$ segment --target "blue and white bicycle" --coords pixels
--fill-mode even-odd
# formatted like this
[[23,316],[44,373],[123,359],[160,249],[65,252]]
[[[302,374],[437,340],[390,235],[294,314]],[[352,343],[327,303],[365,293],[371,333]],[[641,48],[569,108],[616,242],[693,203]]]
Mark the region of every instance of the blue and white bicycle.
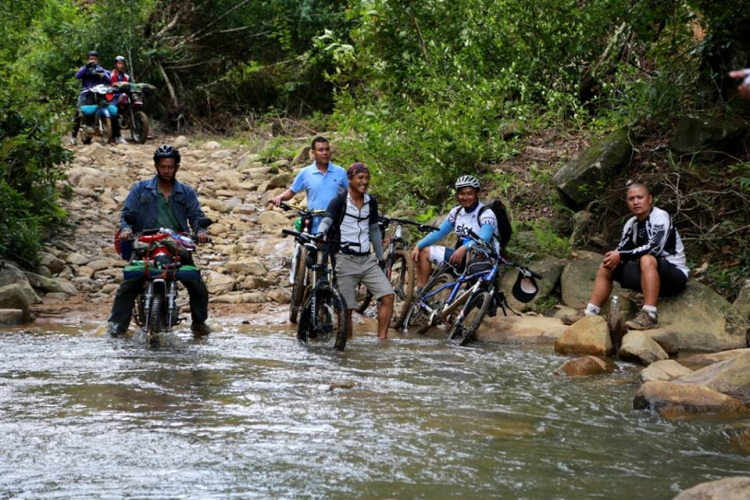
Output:
[[531,301],[538,291],[535,279],[542,279],[541,275],[508,260],[496,251],[492,245],[487,245],[474,231],[468,230],[466,236],[475,242],[471,258],[461,273],[449,263],[443,263],[432,273],[419,298],[412,303],[403,325],[403,331],[407,332],[414,327],[421,334],[441,322],[448,322],[455,315],[447,336],[450,341],[462,346],[471,341],[486,315],[494,316],[499,306],[507,316],[506,308],[510,309],[503,291],[499,289],[496,279],[501,268],[512,267],[518,270],[518,277],[513,288],[513,296],[523,302]]

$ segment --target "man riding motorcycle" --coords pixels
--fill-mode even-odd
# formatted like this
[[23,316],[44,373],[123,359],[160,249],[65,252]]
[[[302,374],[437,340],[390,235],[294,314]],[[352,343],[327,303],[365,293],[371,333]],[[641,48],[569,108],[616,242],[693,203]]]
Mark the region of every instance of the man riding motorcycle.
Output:
[[[178,232],[188,232],[188,223],[197,233],[198,242],[204,243],[210,241],[207,229],[198,227],[198,221],[205,217],[194,189],[176,180],[176,174],[179,169],[181,157],[179,151],[170,145],[162,145],[155,150],[154,157],[156,176],[151,179],[139,181],[134,185],[126,199],[122,212],[119,237],[122,241],[131,239],[134,234],[150,228],[168,228]],[[109,320],[109,333],[113,336],[119,336],[127,330],[136,298],[143,290],[143,279],[125,280],[118,288]],[[190,305],[192,320],[192,329],[195,335],[202,336],[210,333],[210,328],[205,324],[208,316],[208,291],[204,281],[200,278],[180,280],[190,294]],[[131,226],[125,219],[137,221]]]
[[[77,135],[81,124],[81,120],[79,111],[82,105],[91,104],[89,94],[87,90],[99,84],[111,85],[112,81],[109,73],[102,67],[98,64],[99,60],[99,53],[94,50],[87,53],[88,60],[87,64],[81,67],[75,75],[76,79],[82,80],[82,89],[76,106],[72,136],[70,141],[71,145],[75,145],[77,141]],[[116,120],[112,120],[113,133],[117,143],[123,143],[127,142],[121,136],[119,125]]]

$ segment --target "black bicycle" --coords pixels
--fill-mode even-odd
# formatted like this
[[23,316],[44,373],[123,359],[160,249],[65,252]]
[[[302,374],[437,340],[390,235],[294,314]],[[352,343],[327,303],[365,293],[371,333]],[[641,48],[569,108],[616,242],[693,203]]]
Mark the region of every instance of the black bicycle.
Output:
[[[438,228],[410,220],[384,216],[380,216],[379,223],[382,235],[384,236],[389,226],[394,223],[396,224],[394,232],[389,240],[385,253],[386,275],[390,282],[395,294],[394,307],[391,323],[392,328],[399,329],[403,323],[412,301],[416,277],[414,269],[414,263],[407,249],[407,243],[403,235],[403,229],[404,225],[416,227],[421,232],[426,233],[438,230]],[[373,296],[362,284],[357,291],[357,302],[355,310],[362,315],[371,302]]]
[[305,248],[307,255],[305,261],[305,266],[310,272],[311,280],[304,293],[304,300],[299,319],[297,331],[298,341],[306,345],[315,344],[341,351],[345,349],[346,343],[349,333],[347,317],[347,306],[343,296],[329,281],[331,242],[305,233],[283,229],[282,234],[294,236],[297,242]]
[[[307,249],[298,239],[293,252],[289,279],[292,289],[290,298],[289,315],[289,322],[297,324],[299,312],[303,304],[305,291],[309,284],[313,282],[306,268],[305,263],[307,259]],[[311,234],[314,217],[325,214],[325,210],[318,210],[314,211],[292,206],[282,202],[279,207],[286,211],[295,210],[300,216],[295,223],[295,227],[300,233]]]

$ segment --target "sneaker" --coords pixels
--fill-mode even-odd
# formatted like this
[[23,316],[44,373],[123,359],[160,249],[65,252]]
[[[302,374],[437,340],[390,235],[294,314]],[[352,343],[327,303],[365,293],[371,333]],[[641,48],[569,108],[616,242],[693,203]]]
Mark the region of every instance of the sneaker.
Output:
[[581,319],[585,316],[583,312],[578,312],[574,314],[568,314],[561,316],[561,320],[564,325],[571,325],[575,323]]
[[211,333],[212,329],[205,323],[192,323],[191,327],[193,334],[200,337],[205,336]]
[[120,136],[115,139],[115,142],[118,144],[128,144],[126,139],[124,137]]
[[626,322],[625,325],[628,329],[635,330],[643,330],[652,329],[658,327],[658,320],[654,318],[644,310],[642,310],[631,320]]
[[69,141],[69,143],[71,146],[75,146],[77,143],[77,138],[76,136],[72,136]]

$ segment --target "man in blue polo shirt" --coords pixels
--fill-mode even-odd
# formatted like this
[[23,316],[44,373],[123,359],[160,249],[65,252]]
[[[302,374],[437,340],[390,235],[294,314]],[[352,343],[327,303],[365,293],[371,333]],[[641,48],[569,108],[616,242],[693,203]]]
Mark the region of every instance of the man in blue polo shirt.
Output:
[[[340,193],[348,190],[348,182],[345,169],[330,162],[331,152],[329,142],[326,138],[318,136],[312,142],[312,150],[315,162],[301,170],[295,179],[291,187],[270,201],[278,207],[283,201],[287,201],[303,190],[307,193],[307,209],[325,211],[330,201]],[[313,234],[317,231],[318,224],[322,218],[322,215],[314,218],[312,230]]]

